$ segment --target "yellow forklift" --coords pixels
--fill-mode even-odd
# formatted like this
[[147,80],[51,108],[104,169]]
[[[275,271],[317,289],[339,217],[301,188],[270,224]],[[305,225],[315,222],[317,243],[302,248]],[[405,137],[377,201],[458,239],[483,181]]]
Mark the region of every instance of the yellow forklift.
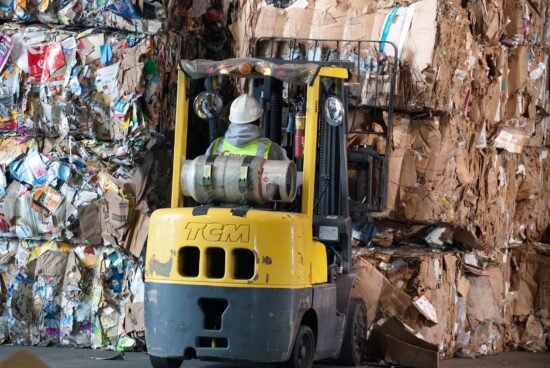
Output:
[[[209,361],[242,361],[259,363],[277,363],[294,368],[312,368],[314,361],[331,360],[353,366],[361,365],[368,329],[364,299],[350,297],[355,275],[351,261],[352,203],[357,213],[384,210],[387,181],[387,152],[380,153],[371,147],[348,147],[348,83],[351,70],[365,67],[338,57],[323,61],[289,56],[276,59],[273,45],[284,41],[293,51],[302,40],[262,39],[272,49],[259,58],[260,43],[256,48],[256,57],[221,61],[182,61],[179,65],[171,207],[155,211],[151,217],[147,247],[145,281],[145,318],[147,346],[153,368],[179,368],[185,360],[198,359]],[[202,155],[188,158],[187,153],[197,142],[188,133],[192,114],[207,121],[211,142],[221,134],[220,114],[224,104],[216,89],[223,78],[247,81],[264,110],[261,126],[267,137],[287,148],[289,161],[277,161],[251,156]],[[348,156],[353,156],[353,165],[361,166],[369,178],[368,193],[356,198],[348,193]],[[388,114],[385,134],[389,143],[396,75],[394,69],[385,80],[391,88],[389,104],[370,107]],[[359,50],[366,45],[380,53],[379,42],[355,41]],[[204,84],[206,91],[191,95],[193,81]],[[317,45],[345,42],[333,40],[304,40]],[[301,97],[291,101],[290,94]]]

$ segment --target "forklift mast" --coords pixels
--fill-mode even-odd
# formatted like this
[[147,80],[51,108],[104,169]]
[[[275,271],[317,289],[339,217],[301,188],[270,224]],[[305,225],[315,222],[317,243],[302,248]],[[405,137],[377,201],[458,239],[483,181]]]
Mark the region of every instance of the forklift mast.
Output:
[[[314,235],[334,250],[333,255],[341,257],[343,267],[346,272],[351,269],[351,220],[364,218],[372,213],[385,211],[387,206],[388,166],[391,144],[397,74],[399,63],[397,46],[390,42],[319,39],[273,38],[259,38],[255,44],[253,54],[255,58],[281,63],[314,63],[319,65],[344,67],[350,71],[352,82],[324,78],[321,84],[318,108],[322,109],[328,96],[337,96],[347,106],[353,105],[353,112],[345,111],[344,124],[334,127],[327,124],[325,113],[319,113],[317,147],[317,166],[315,175],[314,220]],[[253,94],[260,102],[265,111],[262,121],[262,127],[267,137],[280,144],[283,112],[283,81],[272,78],[254,80]],[[383,152],[363,143],[348,147],[347,138],[350,132],[361,136],[381,133],[374,130],[374,123],[384,126],[385,148]],[[354,128],[357,112],[367,115],[369,123],[366,130]],[[353,168],[357,174],[356,186],[350,194],[348,175],[348,168]],[[352,84],[360,86],[361,96],[349,96]],[[330,52],[323,54],[320,47],[330,45]],[[375,96],[361,102],[362,95]],[[386,54],[393,55],[393,60],[389,60]],[[346,54],[345,49],[355,51]]]

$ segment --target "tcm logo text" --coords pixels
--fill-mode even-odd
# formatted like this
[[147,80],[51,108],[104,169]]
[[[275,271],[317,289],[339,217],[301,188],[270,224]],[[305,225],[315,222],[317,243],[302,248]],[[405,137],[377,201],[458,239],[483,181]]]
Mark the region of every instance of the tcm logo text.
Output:
[[188,232],[187,240],[191,241],[200,240],[211,242],[247,243],[249,241],[250,233],[250,225],[223,224],[215,223],[210,224],[200,223],[194,223],[192,222],[187,224],[186,228]]

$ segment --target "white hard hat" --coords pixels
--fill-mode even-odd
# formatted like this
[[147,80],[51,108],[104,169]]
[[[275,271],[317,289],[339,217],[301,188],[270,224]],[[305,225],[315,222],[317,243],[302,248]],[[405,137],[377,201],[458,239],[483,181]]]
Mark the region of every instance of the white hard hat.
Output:
[[250,123],[255,121],[261,117],[263,113],[263,109],[255,98],[247,94],[243,94],[235,99],[232,103],[230,107],[230,112],[229,119],[231,123],[236,124],[245,124]]

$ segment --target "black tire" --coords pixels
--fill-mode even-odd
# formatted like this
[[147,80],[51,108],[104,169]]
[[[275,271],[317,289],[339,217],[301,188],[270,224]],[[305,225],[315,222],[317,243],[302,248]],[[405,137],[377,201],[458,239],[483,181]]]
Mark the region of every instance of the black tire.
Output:
[[316,347],[315,337],[310,327],[306,326],[300,326],[295,341],[290,358],[283,366],[287,368],[312,368],[313,366],[314,358]]
[[361,298],[352,298],[349,303],[346,321],[346,326],[340,354],[338,359],[338,363],[350,366],[357,366],[361,365],[364,355],[367,337],[367,315],[365,303]]
[[156,357],[158,356],[149,355],[151,364],[153,368],[179,368],[182,364],[183,360],[179,359],[170,358]]

